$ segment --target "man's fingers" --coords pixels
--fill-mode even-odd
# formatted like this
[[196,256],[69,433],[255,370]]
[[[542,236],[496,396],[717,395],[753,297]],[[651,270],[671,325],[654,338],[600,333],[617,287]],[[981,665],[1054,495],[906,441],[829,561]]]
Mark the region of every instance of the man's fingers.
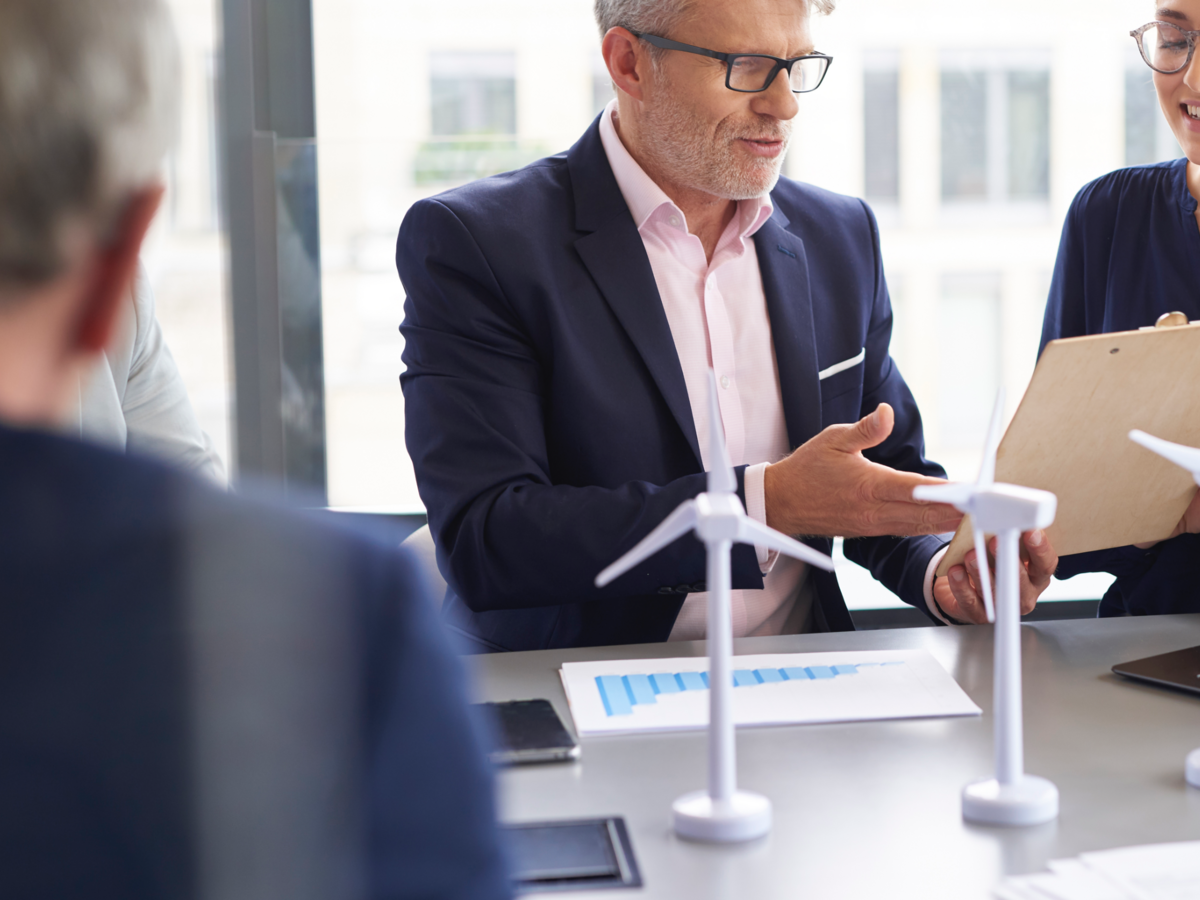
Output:
[[949,571],[948,576],[952,593],[958,605],[958,613],[956,617],[965,621],[976,623],[986,621],[986,613],[976,588],[968,576],[967,569],[962,565],[955,565]]
[[1058,565],[1058,555],[1042,529],[1024,533],[1022,537],[1022,545],[1028,556],[1027,570],[1030,582],[1035,586],[1045,588]]

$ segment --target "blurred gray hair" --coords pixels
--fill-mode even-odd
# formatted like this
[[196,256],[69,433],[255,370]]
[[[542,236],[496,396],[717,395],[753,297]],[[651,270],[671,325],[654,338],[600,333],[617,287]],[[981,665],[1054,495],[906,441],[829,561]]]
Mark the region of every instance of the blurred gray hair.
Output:
[[[663,36],[689,12],[696,0],[595,0],[595,16],[602,36],[614,27],[624,27],[638,33],[647,33]],[[818,13],[828,15],[834,10],[836,0],[796,0],[807,7],[809,14]]]
[[60,275],[67,264],[65,240],[70,226],[81,222],[101,242],[109,237],[135,192],[155,184],[178,130],[179,51],[170,14],[161,0],[0,0],[0,285],[34,286]]

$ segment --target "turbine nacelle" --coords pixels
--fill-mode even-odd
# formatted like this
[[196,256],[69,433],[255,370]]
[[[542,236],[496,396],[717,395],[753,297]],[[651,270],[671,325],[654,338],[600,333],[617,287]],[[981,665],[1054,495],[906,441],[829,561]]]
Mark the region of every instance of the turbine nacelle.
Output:
[[741,524],[746,515],[744,507],[735,493],[702,493],[695,498],[695,505],[697,520],[694,530],[698,538],[706,544],[718,541],[738,542],[741,529]]
[[1045,528],[1052,524],[1056,513],[1057,499],[1054,493],[1015,485],[994,483],[984,486],[961,484],[917,487],[914,491],[914,499],[945,503],[972,517],[974,526],[987,535],[1014,528],[1023,531]]

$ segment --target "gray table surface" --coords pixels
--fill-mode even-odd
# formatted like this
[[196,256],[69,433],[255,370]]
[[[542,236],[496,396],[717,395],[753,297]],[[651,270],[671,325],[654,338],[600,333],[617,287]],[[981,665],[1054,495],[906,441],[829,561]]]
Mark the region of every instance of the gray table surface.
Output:
[[[642,889],[554,895],[582,898],[756,898],[986,898],[1004,875],[1042,870],[1047,860],[1123,845],[1200,839],[1200,791],[1185,785],[1184,756],[1200,744],[1200,696],[1130,682],[1109,672],[1112,664],[1200,644],[1200,615],[1146,618],[1042,622],[1023,625],[1026,771],[1054,780],[1061,793],[1058,821],[1026,829],[979,827],[961,821],[960,796],[962,785],[992,772],[992,628],[931,628],[745,639],[735,642],[735,654],[877,649],[926,648],[985,712],[982,717],[740,729],[737,737],[739,786],[768,796],[774,804],[775,825],[770,836],[743,846],[711,846],[677,839],[668,826],[671,803],[679,794],[706,786],[706,752],[703,733],[585,738],[580,762],[504,770],[499,777],[500,816],[507,822],[624,815],[646,886]],[[563,661],[704,656],[705,645],[697,642],[469,656],[478,701],[548,697],[569,727],[574,727],[557,669]]]

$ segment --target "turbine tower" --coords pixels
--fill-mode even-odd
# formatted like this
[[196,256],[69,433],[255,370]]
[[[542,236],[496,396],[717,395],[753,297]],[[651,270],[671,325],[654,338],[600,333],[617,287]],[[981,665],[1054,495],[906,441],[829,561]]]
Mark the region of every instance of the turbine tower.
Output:
[[[1130,439],[1190,472],[1196,482],[1200,486],[1200,449],[1174,443],[1153,436],[1139,430],[1134,430],[1129,433]],[[1185,774],[1187,782],[1195,787],[1200,788],[1200,747],[1189,754],[1185,763]]]
[[[963,792],[963,817],[969,821],[1000,825],[1033,825],[1052,820],[1058,816],[1059,798],[1056,786],[1048,780],[1024,773],[1019,591],[1020,564],[1019,545],[1021,532],[1050,526],[1055,517],[1057,498],[1050,492],[994,482],[996,456],[999,444],[1004,397],[1002,389],[998,394],[985,445],[984,457],[976,484],[924,486],[914,489],[914,499],[951,504],[971,519],[988,621],[994,621],[994,710],[995,777],[967,785]],[[996,598],[992,604],[985,541],[985,534],[997,535]]]
[[684,794],[673,803],[673,826],[680,836],[703,841],[730,842],[750,840],[767,834],[771,827],[771,803],[766,797],[736,789],[736,757],[732,708],[732,627],[730,603],[731,576],[730,557],[733,542],[764,546],[833,572],[831,558],[748,517],[737,495],[737,480],[727,453],[714,373],[709,369],[710,470],[706,492],[683,503],[638,544],[596,577],[597,587],[604,586],[693,529],[707,548],[707,641],[709,653],[710,712],[708,730],[709,756],[709,789]]

